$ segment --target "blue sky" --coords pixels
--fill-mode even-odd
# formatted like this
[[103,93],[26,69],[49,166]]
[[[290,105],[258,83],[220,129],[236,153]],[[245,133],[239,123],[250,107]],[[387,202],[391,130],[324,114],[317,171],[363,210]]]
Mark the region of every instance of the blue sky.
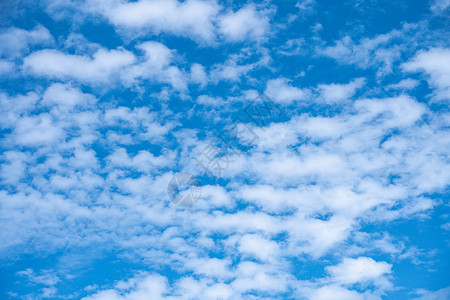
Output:
[[[19,0],[0,3],[0,299],[74,299],[97,300],[180,299],[450,299],[449,231],[450,67],[450,1],[320,0],[265,1],[167,0],[50,0],[40,1]],[[185,176],[195,185],[186,185],[180,195],[192,195],[192,187],[199,191],[187,205],[176,205],[171,185]]]

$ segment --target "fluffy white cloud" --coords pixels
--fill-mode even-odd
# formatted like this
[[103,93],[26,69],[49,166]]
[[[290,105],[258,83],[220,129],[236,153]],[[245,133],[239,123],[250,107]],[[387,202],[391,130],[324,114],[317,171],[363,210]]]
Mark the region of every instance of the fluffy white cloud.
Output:
[[53,274],[47,270],[48,271],[43,271],[41,275],[36,274],[33,270],[28,268],[28,269],[21,271],[17,272],[17,275],[28,278],[28,280],[36,284],[42,284],[50,286],[54,285],[60,281],[60,279],[54,274]]
[[[163,296],[166,292],[168,287],[167,284],[167,278],[159,275],[149,275],[145,276],[141,275],[141,276],[133,280],[126,281],[117,283],[118,290],[107,290],[99,292],[91,296],[83,298],[85,300],[129,300],[133,299],[140,300],[148,299],[150,297],[153,299],[162,299],[166,298]],[[124,293],[126,295],[121,295]]]
[[0,75],[6,74],[11,72],[13,71],[15,66],[14,63],[3,59],[0,59]]
[[[267,66],[271,60],[270,56],[268,55],[266,51],[254,51],[251,49],[247,48],[239,54],[234,54],[229,56],[225,62],[216,64],[212,66],[210,73],[210,78],[212,82],[217,83],[222,80],[224,81],[237,82],[241,80],[243,76],[248,76],[248,73],[258,68]],[[253,57],[256,56],[257,60]]]
[[177,90],[187,90],[187,75],[177,67],[173,65],[174,57],[175,55],[173,50],[171,50],[164,45],[158,42],[149,41],[138,45],[137,48],[141,50],[145,53],[145,58],[139,63],[128,68],[126,73],[122,76],[126,81],[133,82],[138,79],[147,79],[154,82],[169,83]]
[[48,29],[40,25],[29,31],[18,28],[12,27],[2,31],[0,34],[0,53],[1,56],[13,57],[17,57],[22,55],[28,51],[31,46],[38,45],[51,45],[53,42],[53,38]]
[[110,80],[112,76],[116,76],[127,66],[135,62],[136,58],[132,53],[123,49],[113,50],[100,49],[94,53],[92,57],[77,55],[66,54],[60,51],[47,49],[35,52],[24,58],[24,69],[34,74],[51,78],[72,79],[76,79],[81,81],[98,83]]
[[66,1],[50,1],[47,5],[47,11],[56,19],[71,17],[79,22],[87,16],[80,16],[80,11],[96,16],[100,15],[106,19],[116,28],[119,33],[128,38],[142,37],[150,33],[155,35],[168,34],[192,39],[202,45],[217,46],[220,41],[231,42],[253,41],[258,42],[266,41],[271,32],[270,15],[273,11],[261,5],[257,6],[252,3],[246,5],[236,10],[226,9],[215,0],[189,0],[185,1],[175,0],[147,0],[131,1],[109,0],[93,0],[87,1],[70,0]]
[[403,70],[410,72],[416,72],[420,71],[424,72],[429,76],[427,80],[431,86],[437,89],[436,96],[438,100],[446,99],[446,100],[450,99],[450,65],[442,62],[450,61],[450,49],[444,48],[433,48],[427,51],[421,51],[413,58],[409,61],[402,64]]
[[271,260],[275,259],[279,252],[279,246],[276,242],[268,240],[258,235],[247,234],[242,237],[239,242],[239,251],[243,253],[257,258],[263,261]]
[[377,262],[371,258],[365,257],[360,257],[355,259],[345,258],[340,264],[333,266],[327,267],[327,270],[331,277],[331,280],[344,285],[351,285],[357,283],[371,282],[375,281],[386,274],[390,274],[392,265],[385,262]]
[[255,5],[250,4],[242,8],[235,12],[231,11],[225,14],[219,18],[219,30],[226,39],[233,42],[237,42],[247,40],[252,40],[261,41],[265,39],[269,33],[270,27],[269,19],[266,12],[262,11],[258,11]]
[[316,4],[316,0],[298,0],[295,6],[301,10],[303,11],[312,10],[315,4]]
[[48,88],[43,95],[42,104],[50,106],[55,105],[59,108],[65,109],[69,109],[75,106],[83,106],[95,104],[97,100],[96,98],[89,94],[84,94],[78,89],[72,87],[68,84],[55,83]]
[[64,132],[57,126],[55,124],[50,115],[45,113],[39,114],[41,115],[30,117],[26,117],[19,120],[15,128],[13,133],[16,138],[16,142],[20,145],[31,146],[35,146],[51,144],[55,143],[61,140],[64,136]]
[[175,90],[184,91],[187,89],[188,75],[173,64],[175,57],[175,52],[159,42],[148,41],[137,45],[136,48],[145,54],[141,57],[137,57],[131,52],[122,48],[114,50],[109,50],[102,48],[97,49],[93,55],[74,55],[51,49],[37,51],[24,58],[24,62],[23,67],[25,71],[37,76],[42,76],[50,78],[55,78],[63,80],[74,79],[84,83],[90,83],[96,85],[104,83],[119,83],[127,86],[136,85],[139,81],[148,80],[154,83],[166,83],[171,85]]
[[[433,195],[446,192],[450,178],[447,158],[450,141],[448,112],[434,110],[435,105],[411,96],[419,81],[402,77],[393,84],[385,74],[395,71],[404,49],[402,44],[409,27],[355,42],[347,36],[331,45],[319,40],[318,25],[312,27],[318,53],[365,69],[378,68],[378,73],[372,77],[368,69],[362,78],[331,84],[312,83],[307,89],[294,85],[274,58],[281,53],[281,62],[296,61],[295,55],[307,53],[310,38],[282,30],[294,24],[292,15],[286,24],[276,24],[280,34],[270,48],[265,45],[272,32],[270,2],[223,8],[214,1],[110,0],[55,0],[55,7],[70,4],[75,11],[72,34],[58,36],[57,48],[41,50],[40,46],[53,43],[47,32],[39,26],[29,32],[10,28],[2,32],[4,41],[13,39],[11,32],[19,36],[6,53],[18,48],[19,56],[0,61],[0,67],[11,73],[24,56],[23,70],[13,76],[23,76],[25,84],[12,89],[8,78],[4,88],[15,96],[0,92],[1,127],[0,188],[0,254],[7,259],[30,253],[56,254],[58,269],[89,268],[88,260],[116,253],[119,261],[144,271],[124,274],[122,281],[96,279],[83,291],[93,294],[84,299],[245,299],[249,298],[378,299],[391,289],[391,263],[408,259],[417,264],[426,252],[412,245],[407,237],[365,232],[364,226],[405,218],[426,218],[440,200]],[[277,103],[284,104],[282,120],[272,120],[265,125],[247,124],[257,135],[247,151],[230,155],[230,166],[216,182],[202,176],[202,198],[189,208],[179,208],[167,198],[167,185],[176,171],[198,173],[203,171],[192,158],[216,139],[209,130],[217,130],[257,96],[260,87]],[[437,62],[447,60],[447,48],[432,48],[419,52],[400,68],[408,72],[424,72],[431,87],[448,93],[448,69]],[[57,286],[70,279],[70,274],[28,269],[15,274],[46,287],[28,298],[59,298]],[[79,23],[92,17],[100,32],[115,29],[124,39],[125,48],[117,47],[121,39],[110,39],[113,49],[92,43],[75,31],[85,31]],[[297,1],[297,7],[310,13],[315,1]],[[422,291],[416,295],[446,297],[446,289],[435,292]],[[194,47],[180,35],[217,48]],[[307,271],[310,264],[325,274],[315,278]],[[386,255],[385,262],[369,258],[376,250]],[[281,72],[273,78],[260,68]],[[93,35],[88,36],[100,43],[106,36]],[[111,24],[102,24],[101,14]],[[217,42],[232,42],[227,48]],[[299,72],[289,67],[289,74]]]
[[337,103],[341,101],[349,99],[355,94],[357,89],[361,88],[364,84],[365,80],[362,78],[358,78],[347,84],[322,84],[318,85],[318,89],[320,94],[318,101],[323,101],[330,104]]
[[387,88],[388,89],[393,89],[408,90],[413,89],[419,85],[419,82],[416,80],[409,78],[405,79],[403,79],[397,83],[388,85]]
[[208,77],[205,71],[205,69],[202,65],[195,63],[191,65],[191,80],[192,82],[200,84],[201,87],[203,87],[207,85],[208,81]]
[[450,0],[435,0],[431,2],[431,7],[430,7],[432,12],[439,15],[441,14],[445,14],[447,10],[450,6]]
[[290,85],[288,80],[285,78],[279,78],[277,79],[269,80],[266,85],[267,85],[265,93],[272,99],[276,102],[283,104],[289,104],[293,102],[293,101],[304,100],[308,97],[309,93],[308,89],[301,89]]
[[348,290],[338,285],[328,285],[326,286],[320,287],[316,289],[312,289],[304,293],[309,299],[314,300],[363,300],[364,296],[355,291]]
[[143,31],[148,31],[158,34],[162,32],[182,36],[189,37],[201,42],[208,43],[213,43],[215,38],[214,20],[220,8],[220,6],[214,1],[188,0],[189,1],[167,0],[141,0],[133,2],[126,2],[110,0],[96,0],[90,1],[89,9],[95,12],[98,12],[105,16],[110,22],[116,26],[134,30],[136,32]]
[[437,291],[429,291],[419,290],[418,293],[423,295],[415,299],[422,300],[435,300],[446,299],[450,297],[450,287],[445,287],[447,288],[443,288]]
[[[377,77],[381,77],[386,75],[392,73],[394,64],[400,59],[402,52],[413,50],[406,47],[410,45],[408,36],[411,31],[415,30],[415,26],[406,24],[399,30],[395,29],[387,33],[377,35],[372,38],[365,37],[360,39],[359,42],[354,42],[350,36],[346,36],[339,40],[337,40],[333,46],[324,47],[320,47],[315,50],[318,54],[330,57],[334,59],[341,64],[353,64],[365,69],[372,67],[377,68]],[[406,45],[402,47],[401,45]]]

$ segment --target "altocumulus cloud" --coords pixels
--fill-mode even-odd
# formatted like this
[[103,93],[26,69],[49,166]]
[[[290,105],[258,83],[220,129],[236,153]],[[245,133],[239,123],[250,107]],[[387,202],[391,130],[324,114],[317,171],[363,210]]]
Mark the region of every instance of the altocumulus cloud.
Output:
[[[445,0],[385,3],[375,2],[292,1],[140,0],[57,0],[38,3],[24,2],[21,9],[5,5],[9,15],[2,16],[0,32],[0,259],[0,299],[84,299],[88,300],[174,299],[446,299],[450,297],[449,266],[449,130],[450,48],[447,28],[449,3]],[[195,197],[192,206],[180,207],[171,201],[168,186],[179,172],[196,176]]]

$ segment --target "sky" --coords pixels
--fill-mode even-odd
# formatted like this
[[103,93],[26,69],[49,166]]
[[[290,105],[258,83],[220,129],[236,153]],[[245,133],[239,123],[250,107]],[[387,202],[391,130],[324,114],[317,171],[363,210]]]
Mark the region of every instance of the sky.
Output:
[[371,299],[450,299],[450,132],[450,0],[290,0],[282,1],[184,0],[13,0],[0,3],[0,299],[152,300],[157,299]]

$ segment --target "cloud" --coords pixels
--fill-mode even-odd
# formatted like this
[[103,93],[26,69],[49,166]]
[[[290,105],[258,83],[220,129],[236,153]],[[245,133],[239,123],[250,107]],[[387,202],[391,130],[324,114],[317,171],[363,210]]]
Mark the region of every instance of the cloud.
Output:
[[208,76],[206,73],[205,68],[201,65],[197,63],[193,63],[191,67],[191,75],[190,73],[191,80],[192,82],[197,83],[202,87],[204,87],[207,85],[208,81]]
[[419,81],[409,78],[405,78],[407,79],[403,79],[397,83],[388,85],[387,88],[388,89],[392,89],[409,90],[413,89],[419,85]]
[[35,52],[24,58],[23,68],[33,74],[50,78],[67,79],[75,79],[84,82],[103,83],[107,82],[114,76],[118,76],[119,72],[129,65],[135,62],[136,58],[132,53],[123,49],[113,50],[100,49],[94,53],[92,57],[77,55],[66,54],[56,50],[47,49]]
[[29,111],[33,110],[36,104],[39,100],[39,95],[33,92],[29,92],[28,94],[24,95],[16,95],[12,97],[4,93],[0,93],[0,106],[3,113],[3,117],[0,121],[1,128],[13,128],[16,124],[20,117],[26,115]]
[[306,100],[310,92],[306,89],[301,89],[290,85],[288,79],[284,78],[279,78],[277,79],[273,79],[268,81],[266,85],[266,89],[265,93],[273,100],[278,103],[285,104],[289,104],[295,101]]
[[138,32],[143,30],[152,32],[157,35],[161,33],[169,33],[175,35],[189,37],[201,42],[209,44],[214,42],[215,36],[213,22],[220,8],[215,1],[210,1],[190,0],[186,1],[168,0],[141,0],[134,2],[104,1],[90,1],[90,9],[103,15],[114,25],[120,28],[129,29]]
[[263,261],[269,261],[274,259],[278,256],[279,252],[279,246],[276,242],[268,240],[257,235],[251,235],[249,234],[242,237],[239,242],[239,248],[238,248],[240,252],[257,258]]
[[226,102],[226,101],[219,97],[216,97],[216,98],[206,95],[200,95],[196,100],[197,103],[202,105],[213,106],[220,106],[225,104]]
[[367,37],[363,37],[358,42],[354,42],[350,36],[345,36],[339,40],[335,41],[334,46],[320,47],[316,47],[316,53],[335,59],[339,64],[350,65],[355,65],[362,69],[377,68],[376,74],[378,78],[385,76],[393,72],[394,63],[400,59],[402,53],[413,50],[410,48],[404,48],[400,45],[411,45],[410,40],[416,38],[409,35],[417,28],[412,25],[406,24],[399,30],[395,29],[387,33],[377,35],[371,38]]
[[320,94],[318,100],[330,104],[338,103],[342,101],[350,99],[356,92],[356,90],[362,87],[366,80],[362,78],[358,78],[347,84],[328,84],[330,85],[322,84],[318,85],[318,90]]
[[428,75],[427,82],[433,87],[437,89],[435,96],[437,100],[450,99],[450,65],[441,62],[448,61],[450,58],[450,49],[442,48],[433,48],[426,51],[419,51],[412,59],[401,66],[404,71],[411,72],[423,72]]
[[8,57],[19,57],[29,51],[30,47],[37,45],[41,45],[48,46],[54,42],[53,38],[48,29],[41,25],[39,25],[32,29],[28,31],[23,29],[12,27],[8,28],[0,33],[0,45],[3,45],[0,48],[0,55]]
[[13,72],[15,67],[14,63],[3,59],[0,59],[0,75],[5,75],[3,74],[11,73]]
[[97,49],[92,55],[77,55],[67,54],[53,49],[49,49],[37,51],[24,58],[23,69],[30,74],[50,78],[54,78],[62,80],[74,79],[83,83],[88,83],[96,85],[107,83],[115,84],[121,81],[121,83],[128,86],[132,86],[143,80],[148,80],[154,83],[165,83],[170,84],[175,90],[184,91],[187,89],[188,76],[181,70],[173,64],[175,59],[175,53],[164,45],[158,42],[148,41],[135,46],[139,50],[145,54],[141,57],[136,57],[134,53],[122,48],[110,50],[102,48]]
[[450,1],[448,0],[435,0],[431,2],[430,10],[435,14],[441,15],[439,14],[444,14],[446,11],[450,6]]
[[[39,26],[27,31],[12,27],[1,32],[5,41],[13,40],[12,32],[19,37],[1,61],[5,70],[0,93],[1,128],[0,175],[0,253],[14,277],[5,279],[10,297],[26,298],[143,299],[272,299],[276,298],[315,299],[378,299],[397,295],[445,297],[447,290],[414,292],[414,283],[399,289],[393,286],[406,264],[435,270],[443,254],[394,226],[420,225],[432,238],[447,230],[448,219],[429,219],[439,213],[450,183],[448,113],[443,106],[426,100],[416,78],[422,74],[435,94],[448,91],[448,70],[438,62],[447,60],[447,48],[432,46],[446,43],[421,22],[379,35],[376,30],[386,30],[366,18],[365,28],[327,27],[326,21],[319,38],[314,21],[307,16],[295,22],[290,12],[317,12],[317,17],[342,15],[332,7],[319,7],[314,0],[279,4],[279,11],[267,1],[261,4],[191,0],[185,1],[54,0],[48,9],[54,18],[48,31]],[[206,176],[194,158],[209,145],[226,148],[217,134],[237,117],[247,118],[237,131],[239,143],[251,129],[255,138],[244,152],[227,152],[230,164],[217,180]],[[203,196],[193,206],[181,209],[169,200],[167,185],[177,172],[189,172],[199,177]],[[242,110],[263,91],[284,109],[282,114],[262,124],[254,121],[267,112],[255,110],[252,119]],[[299,83],[288,78],[304,69],[310,70]],[[337,71],[338,79],[327,79],[325,68]],[[97,268],[98,264],[114,263],[111,268]],[[50,264],[43,269],[38,269],[43,259]],[[344,38],[332,40],[334,32]],[[319,55],[305,55],[315,49]]]
[[[247,49],[243,53],[230,55],[226,61],[222,63],[218,63],[212,66],[210,73],[210,78],[212,82],[217,83],[220,81],[239,82],[241,78],[257,68],[267,66],[271,59],[265,52],[259,53],[252,53],[253,51]],[[259,59],[255,61],[254,55]]]
[[344,258],[340,264],[325,267],[329,277],[320,278],[315,281],[304,283],[304,287],[300,288],[300,293],[310,299],[324,300],[339,299],[345,300],[350,299],[360,300],[365,299],[380,299],[385,292],[393,288],[393,286],[389,279],[389,275],[393,266],[385,262],[378,262],[368,257],[360,257],[356,258]]
[[145,53],[144,59],[139,63],[134,65],[127,69],[127,73],[122,76],[126,81],[133,82],[140,79],[147,79],[153,82],[169,83],[175,90],[184,91],[187,89],[187,83],[188,79],[186,74],[173,64],[175,57],[175,51],[171,50],[161,43],[152,41],[148,41],[136,46]]
[[172,0],[143,0],[127,2],[116,0],[92,0],[85,2],[74,0],[54,2],[47,3],[47,11],[56,19],[67,17],[75,18],[75,22],[83,22],[88,14],[95,16],[102,16],[112,24],[122,36],[137,38],[151,34],[156,35],[167,34],[189,38],[204,46],[218,46],[222,41],[235,43],[245,41],[262,42],[266,41],[271,32],[270,15],[272,10],[259,7],[252,3],[246,5],[236,10],[226,9],[215,0],[190,0],[186,1]]
[[339,264],[334,266],[330,266],[326,268],[331,277],[332,281],[345,285],[358,283],[371,282],[375,281],[386,274],[392,273],[391,272],[392,265],[385,262],[377,262],[370,258],[366,257],[361,257],[354,259],[346,258]]
[[230,11],[219,18],[219,30],[226,40],[233,42],[238,42],[246,40],[251,40],[262,41],[267,38],[270,28],[267,12],[262,11],[258,11],[254,5],[250,4],[234,12]]
[[29,146],[36,146],[56,143],[64,138],[64,132],[60,128],[56,126],[50,115],[44,113],[37,116],[27,117],[20,119],[17,124],[13,132],[16,137],[16,143],[20,145]]
[[294,5],[302,11],[308,11],[313,9],[316,4],[316,0],[300,0]]
[[82,91],[67,84],[56,83],[47,88],[47,89],[43,95],[41,104],[51,106],[56,106],[63,109],[69,109],[75,106],[79,106],[81,107],[94,104],[98,100],[90,94],[85,94],[81,92]]
[[[168,287],[167,284],[167,278],[159,275],[152,275],[144,276],[142,275],[134,280],[126,282],[121,282],[117,283],[118,291],[112,289],[99,292],[91,296],[85,297],[81,299],[86,300],[112,300],[145,299],[152,296],[152,299],[164,299],[163,293],[164,295]],[[122,296],[123,292],[125,294]]]
[[39,275],[35,274],[35,273],[32,269],[28,268],[28,269],[21,271],[17,272],[17,276],[18,275],[22,277],[26,277],[30,282],[37,284],[41,284],[45,285],[50,286],[56,285],[60,280],[57,276],[48,271],[48,270],[41,272],[43,274]]
[[419,291],[420,294],[423,294],[419,297],[414,299],[423,300],[436,300],[445,299],[449,297],[450,297],[450,287],[446,287],[436,291]]
[[315,300],[361,300],[365,298],[357,292],[346,289],[338,285],[329,285],[315,289],[313,289],[305,293],[308,299]]
[[281,46],[279,50],[278,51],[280,54],[289,56],[305,54],[306,53],[306,49],[305,40],[302,38],[299,38],[295,39],[291,39],[285,42],[285,44]]

